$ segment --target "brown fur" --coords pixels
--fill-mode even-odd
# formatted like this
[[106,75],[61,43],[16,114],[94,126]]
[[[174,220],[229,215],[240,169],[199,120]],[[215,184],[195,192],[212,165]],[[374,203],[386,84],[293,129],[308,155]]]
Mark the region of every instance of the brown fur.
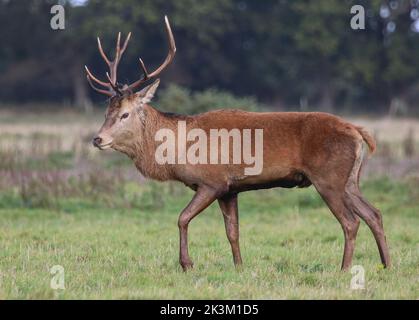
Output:
[[[280,112],[257,113],[234,110],[217,110],[193,116],[175,115],[161,112],[146,104],[139,103],[137,98],[131,96],[112,100],[107,112],[108,116],[99,134],[113,138],[111,147],[128,155],[134,162],[138,169],[144,176],[161,181],[172,180],[180,181],[197,192],[195,196],[179,217],[180,243],[180,263],[185,270],[193,265],[188,253],[187,230],[189,222],[214,201],[218,200],[224,217],[227,235],[231,245],[235,264],[241,264],[238,222],[237,194],[243,191],[265,188],[280,187],[306,187],[313,184],[342,226],[345,238],[345,246],[342,269],[347,269],[351,264],[356,234],[359,226],[359,218],[365,220],[373,232],[379,247],[382,263],[388,267],[390,262],[380,212],[369,204],[361,195],[358,184],[359,174],[362,161],[362,146],[365,141],[373,153],[375,149],[375,141],[363,128],[355,126],[335,116],[326,113]],[[169,128],[176,132],[178,119],[186,121],[188,130],[198,127],[208,133],[210,129],[263,129],[264,143],[263,171],[260,175],[244,176],[244,164],[187,164],[159,165],[154,158],[155,151],[160,142],[156,142],[154,138],[157,131],[162,128]],[[128,111],[133,114],[125,126],[118,124],[122,113]]]

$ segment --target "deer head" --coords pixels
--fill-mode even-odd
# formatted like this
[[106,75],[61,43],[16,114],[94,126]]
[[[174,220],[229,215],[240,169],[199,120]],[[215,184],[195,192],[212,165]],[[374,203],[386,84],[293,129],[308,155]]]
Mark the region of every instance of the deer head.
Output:
[[[94,76],[86,66],[85,67],[88,82],[95,91],[110,97],[109,104],[106,111],[105,117],[105,121],[93,141],[93,145],[101,150],[109,148],[122,148],[126,145],[130,144],[135,135],[142,131],[139,129],[144,125],[145,117],[143,110],[144,105],[152,99],[159,84],[159,79],[154,80],[152,84],[140,89],[143,84],[149,80],[157,78],[160,73],[171,63],[175,55],[176,49],[175,42],[167,16],[165,16],[165,21],[166,29],[169,45],[169,49],[167,57],[161,65],[151,73],[148,72],[142,59],[140,57],[139,62],[143,75],[140,79],[131,84],[120,84],[117,80],[117,71],[118,65],[131,37],[131,33],[129,33],[121,48],[121,33],[118,34],[116,48],[115,58],[111,62],[104,52],[99,38],[97,39],[99,52],[110,69],[110,73],[106,73],[107,81],[103,81]],[[93,82],[94,82],[103,88],[97,88]]]

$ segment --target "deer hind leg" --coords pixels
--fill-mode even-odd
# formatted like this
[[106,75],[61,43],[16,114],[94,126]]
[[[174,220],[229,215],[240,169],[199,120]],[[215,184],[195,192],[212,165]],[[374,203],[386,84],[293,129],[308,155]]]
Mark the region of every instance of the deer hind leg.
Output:
[[219,198],[218,201],[223,215],[227,237],[230,243],[232,251],[234,264],[237,268],[242,264],[242,260],[240,251],[239,240],[239,226],[238,215],[237,194],[232,195],[228,195],[222,198]]
[[352,213],[350,209],[346,206],[344,198],[345,196],[344,192],[339,190],[339,188],[334,188],[332,184],[327,183],[327,181],[322,181],[319,183],[314,183],[317,190],[329,208],[341,225],[344,235],[344,250],[341,267],[342,270],[348,270],[352,263],[352,261],[357,233],[359,228],[360,220],[357,216]]
[[381,261],[385,268],[390,266],[390,257],[383,226],[382,216],[379,210],[371,205],[362,195],[359,190],[352,190],[348,192],[348,203],[350,203],[352,207],[353,212],[364,220],[372,232],[376,241],[380,255]]
[[321,167],[312,168],[310,179],[322,198],[341,225],[344,235],[344,250],[341,268],[343,270],[347,270],[351,267],[355,244],[360,222],[359,216],[354,212],[352,202],[348,201],[348,195],[346,190],[347,186],[347,181],[354,176],[357,182],[359,168],[362,158],[359,150],[357,150],[358,143],[355,143],[355,154],[353,148],[348,148],[339,150],[335,150],[331,153],[327,162],[323,163]]
[[[386,241],[383,224],[381,212],[367,201],[362,195],[359,188],[359,174],[362,160],[357,159],[355,162],[354,167],[345,187],[345,202],[353,214],[358,216],[365,221],[372,232],[376,241],[380,255],[381,261],[385,267],[390,267],[390,257],[388,247]],[[364,148],[362,144],[360,148]]]

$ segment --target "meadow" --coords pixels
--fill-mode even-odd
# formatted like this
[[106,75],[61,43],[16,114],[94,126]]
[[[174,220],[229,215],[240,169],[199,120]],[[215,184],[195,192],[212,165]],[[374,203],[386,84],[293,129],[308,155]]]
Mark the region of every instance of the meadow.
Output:
[[[2,112],[0,116],[0,299],[304,299],[419,299],[419,158],[417,152],[419,122],[411,120],[353,120],[375,132],[379,143],[378,154],[368,161],[361,186],[368,199],[382,211],[393,265],[389,271],[382,268],[373,236],[364,223],[360,227],[354,258],[354,265],[361,265],[365,271],[365,290],[351,290],[350,285],[353,274],[339,271],[343,250],[343,235],[339,224],[312,187],[307,189],[274,189],[240,194],[240,215],[241,247],[244,264],[240,270],[235,270],[218,205],[214,204],[192,221],[189,229],[190,253],[195,265],[192,271],[184,273],[178,263],[178,215],[193,193],[177,183],[159,183],[146,181],[137,173],[128,159],[111,151],[101,153],[90,146],[90,139],[103,117],[97,114],[87,117],[72,113],[33,113],[17,117],[14,113]],[[63,266],[65,289],[51,289],[51,268],[56,265]]]

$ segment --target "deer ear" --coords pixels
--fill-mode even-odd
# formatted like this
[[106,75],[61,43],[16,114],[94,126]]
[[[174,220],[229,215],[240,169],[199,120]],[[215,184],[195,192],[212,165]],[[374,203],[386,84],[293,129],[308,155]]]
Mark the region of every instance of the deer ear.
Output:
[[159,79],[156,79],[154,82],[141,90],[139,92],[135,93],[136,99],[138,101],[138,105],[142,106],[143,105],[151,101],[159,85],[160,81]]

